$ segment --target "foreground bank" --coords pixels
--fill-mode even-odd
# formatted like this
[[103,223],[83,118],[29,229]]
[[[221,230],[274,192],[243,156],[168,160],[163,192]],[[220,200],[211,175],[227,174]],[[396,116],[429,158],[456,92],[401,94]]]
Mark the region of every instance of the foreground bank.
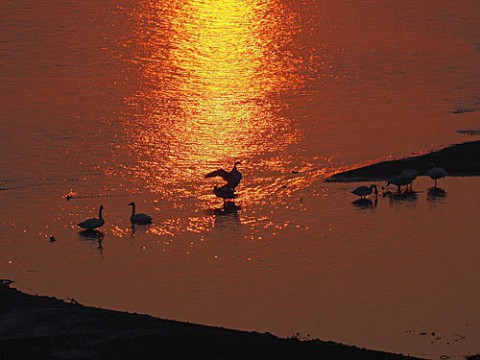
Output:
[[208,359],[377,359],[415,359],[411,357],[382,352],[366,350],[331,342],[317,340],[303,341],[295,338],[281,339],[267,333],[245,332],[159,319],[147,315],[133,314],[84,306],[73,301],[67,302],[51,297],[28,295],[10,287],[8,281],[1,281],[0,288],[0,359],[83,359],[87,358],[104,359],[191,359],[195,358]]

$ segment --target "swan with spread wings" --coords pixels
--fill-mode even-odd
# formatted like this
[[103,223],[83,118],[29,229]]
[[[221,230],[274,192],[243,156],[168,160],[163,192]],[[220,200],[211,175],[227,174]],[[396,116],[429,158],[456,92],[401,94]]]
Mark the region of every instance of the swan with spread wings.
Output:
[[238,185],[242,178],[242,173],[237,169],[237,165],[241,165],[241,161],[236,161],[232,170],[229,172],[223,169],[219,169],[209,173],[205,175],[206,178],[210,178],[218,176],[222,178],[228,183],[223,186],[233,189]]
[[236,161],[234,165],[232,170],[229,172],[223,169],[219,169],[209,173],[204,176],[207,178],[220,177],[226,181],[227,183],[221,187],[215,186],[213,192],[216,196],[224,199],[224,201],[229,200],[233,200],[237,195],[234,190],[235,188],[240,182],[242,178],[242,173],[237,169],[237,165],[241,165],[240,161]]

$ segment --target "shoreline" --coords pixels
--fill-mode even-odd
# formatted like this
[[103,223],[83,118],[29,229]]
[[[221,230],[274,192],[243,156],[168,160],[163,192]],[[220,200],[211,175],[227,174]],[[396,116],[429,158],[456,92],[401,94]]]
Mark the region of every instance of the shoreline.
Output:
[[81,305],[72,299],[70,303],[53,297],[26,294],[10,286],[11,281],[0,279],[0,359],[75,359],[80,358],[111,359],[156,358],[179,359],[205,358],[210,359],[342,359],[401,360],[418,358],[390,353],[359,348],[330,341],[312,340],[301,340],[297,338],[280,338],[268,333],[249,332],[162,319],[147,315],[103,309]]
[[418,171],[420,175],[426,175],[426,171],[429,163],[433,163],[444,168],[448,174],[447,176],[480,176],[480,140],[475,141],[466,142],[449,146],[439,150],[430,152],[426,154],[399,159],[382,161],[367,165],[339,172],[332,175],[325,180],[328,182],[344,182],[367,181],[375,181],[386,180],[401,173],[404,169],[414,169]]

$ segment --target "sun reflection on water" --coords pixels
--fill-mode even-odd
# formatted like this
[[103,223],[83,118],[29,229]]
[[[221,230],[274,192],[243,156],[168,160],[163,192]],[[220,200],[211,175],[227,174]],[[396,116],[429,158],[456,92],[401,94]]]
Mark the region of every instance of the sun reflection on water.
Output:
[[[145,1],[144,6],[135,10],[132,16],[138,20],[139,53],[135,59],[141,74],[139,91],[126,100],[135,113],[121,122],[128,139],[129,154],[137,160],[124,167],[126,177],[133,175],[152,191],[171,199],[182,197],[198,197],[198,186],[204,186],[203,173],[218,166],[228,166],[238,159],[252,163],[267,154],[277,154],[299,140],[301,135],[293,126],[290,120],[281,115],[282,97],[303,85],[304,80],[299,71],[302,60],[283,48],[291,41],[295,30],[294,15],[286,6],[275,1],[243,0],[190,0],[179,4],[170,0],[164,3]],[[285,171],[281,164],[274,165]]]

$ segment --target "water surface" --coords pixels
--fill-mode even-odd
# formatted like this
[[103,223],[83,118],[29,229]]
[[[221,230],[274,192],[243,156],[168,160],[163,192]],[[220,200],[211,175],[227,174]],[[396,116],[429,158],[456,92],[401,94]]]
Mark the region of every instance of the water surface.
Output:
[[[458,129],[479,128],[480,88],[480,9],[476,1],[437,1],[434,5],[343,1],[218,0],[162,1],[137,0],[128,2],[90,1],[51,4],[45,1],[3,2],[1,66],[2,112],[0,194],[4,207],[0,224],[0,273],[15,280],[22,291],[74,298],[84,304],[152,314],[160,317],[249,330],[268,331],[281,336],[296,334],[378,349],[431,357],[454,356],[478,352],[480,334],[478,250],[478,209],[480,198],[477,178],[448,178],[439,182],[446,196],[429,196],[430,179],[418,178],[414,197],[381,198],[370,206],[357,207],[349,191],[359,184],[324,183],[324,178],[336,170],[381,159],[417,154],[453,143],[479,138],[459,133]],[[238,211],[227,213],[211,191],[222,179],[205,179],[203,174],[221,167],[229,169],[239,159],[244,178],[239,186]],[[98,237],[79,235],[76,223],[97,214],[99,204],[104,204],[106,224]],[[130,228],[130,201],[136,201],[138,210],[154,216],[153,226]],[[59,240],[53,244],[48,239],[52,234]]]

